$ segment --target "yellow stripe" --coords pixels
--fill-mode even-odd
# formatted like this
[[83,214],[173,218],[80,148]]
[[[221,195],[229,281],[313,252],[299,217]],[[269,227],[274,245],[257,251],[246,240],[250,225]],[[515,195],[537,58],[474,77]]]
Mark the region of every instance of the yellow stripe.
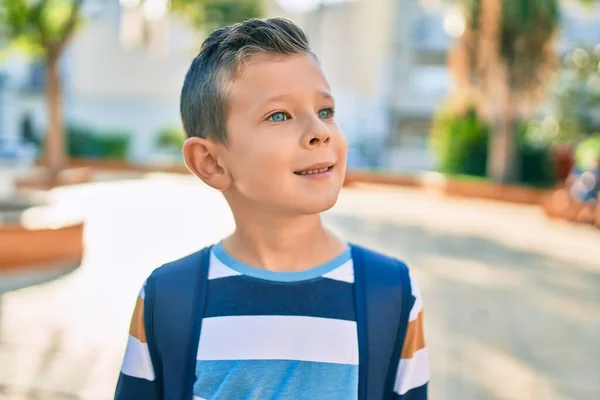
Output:
[[144,322],[144,301],[139,295],[136,302],[135,310],[133,314],[129,331],[130,335],[134,337],[143,343],[147,342],[145,329]]
[[425,348],[425,342],[423,324],[423,311],[420,311],[417,316],[417,318],[409,322],[402,351],[401,358],[404,359],[408,359],[412,358],[415,352],[421,349]]

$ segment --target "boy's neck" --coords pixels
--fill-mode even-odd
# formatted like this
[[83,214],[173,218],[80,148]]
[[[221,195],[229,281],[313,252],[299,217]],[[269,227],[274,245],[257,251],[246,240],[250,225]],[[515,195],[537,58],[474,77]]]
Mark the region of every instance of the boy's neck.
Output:
[[273,271],[286,272],[300,271],[312,268],[331,260],[343,252],[348,245],[324,227],[319,214],[306,216],[269,216],[263,215],[259,218],[256,214],[248,218],[236,214],[236,229],[234,233],[223,241],[224,248],[232,257],[246,264]]

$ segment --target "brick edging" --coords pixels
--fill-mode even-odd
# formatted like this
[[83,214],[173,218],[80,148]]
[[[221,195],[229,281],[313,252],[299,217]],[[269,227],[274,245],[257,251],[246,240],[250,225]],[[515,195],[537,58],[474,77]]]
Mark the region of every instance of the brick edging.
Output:
[[545,195],[553,190],[503,184],[493,182],[479,181],[474,182],[455,179],[436,173],[429,173],[417,175],[397,174],[384,174],[361,171],[347,171],[345,185],[350,186],[359,183],[366,183],[421,188],[440,193],[445,195],[493,200],[511,203],[539,205]]

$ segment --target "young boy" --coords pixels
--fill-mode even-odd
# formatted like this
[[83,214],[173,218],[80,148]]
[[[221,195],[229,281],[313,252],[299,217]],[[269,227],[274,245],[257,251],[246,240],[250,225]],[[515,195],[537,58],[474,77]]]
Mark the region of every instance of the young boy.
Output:
[[[206,40],[186,75],[181,97],[181,115],[188,138],[183,149],[187,168],[204,182],[223,193],[233,213],[236,225],[235,233],[214,246],[157,269],[140,293],[131,325],[129,340],[116,392],[116,399],[207,399],[374,400],[384,399],[426,400],[429,366],[423,335],[421,295],[407,272],[403,322],[398,308],[385,306],[400,298],[401,287],[386,284],[407,269],[400,262],[348,244],[324,228],[319,214],[334,205],[344,181],[347,145],[335,119],[335,107],[330,88],[302,30],[288,20],[277,18],[262,20],[251,20],[215,31]],[[189,298],[182,295],[191,279],[172,277],[185,268],[206,272]],[[375,290],[370,290],[378,274],[383,277]],[[392,274],[383,274],[384,265],[392,265]],[[177,327],[189,320],[190,329]]]

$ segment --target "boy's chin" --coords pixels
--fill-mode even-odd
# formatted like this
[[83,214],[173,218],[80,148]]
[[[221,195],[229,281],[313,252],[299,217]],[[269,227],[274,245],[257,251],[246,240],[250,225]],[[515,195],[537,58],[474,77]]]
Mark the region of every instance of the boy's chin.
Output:
[[[314,214],[318,214],[327,211],[333,207],[336,203],[338,198],[338,194],[334,194],[336,195],[324,196],[321,198],[312,198],[302,202],[296,201],[294,205],[297,210],[299,214],[307,215]],[[297,199],[302,200],[304,199]]]

